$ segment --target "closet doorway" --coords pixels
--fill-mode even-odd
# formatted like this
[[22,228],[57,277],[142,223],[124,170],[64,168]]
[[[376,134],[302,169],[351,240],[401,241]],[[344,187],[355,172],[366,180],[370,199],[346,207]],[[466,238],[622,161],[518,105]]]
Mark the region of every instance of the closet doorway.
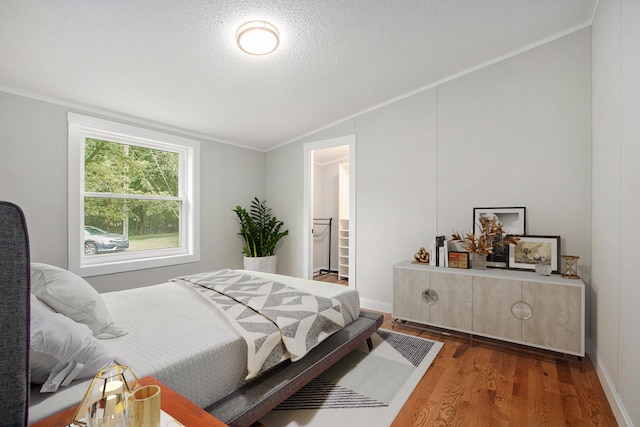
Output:
[[306,278],[311,279],[320,275],[331,275],[342,284],[347,281],[349,287],[355,288],[355,193],[355,135],[307,143],[304,147],[305,161],[304,208],[303,270]]

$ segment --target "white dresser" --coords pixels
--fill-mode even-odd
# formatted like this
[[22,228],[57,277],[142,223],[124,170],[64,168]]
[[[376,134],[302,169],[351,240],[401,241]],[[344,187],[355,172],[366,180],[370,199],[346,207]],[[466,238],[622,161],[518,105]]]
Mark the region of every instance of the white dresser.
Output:
[[584,357],[585,347],[585,285],[580,279],[564,279],[560,275],[540,276],[534,272],[496,269],[479,270],[471,269],[439,268],[407,261],[394,265],[393,319],[410,321],[555,351]]

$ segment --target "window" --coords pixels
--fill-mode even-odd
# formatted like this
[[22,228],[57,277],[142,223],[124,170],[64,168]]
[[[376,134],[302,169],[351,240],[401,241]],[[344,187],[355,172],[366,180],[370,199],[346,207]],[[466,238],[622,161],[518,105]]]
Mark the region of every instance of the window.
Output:
[[69,269],[84,276],[97,275],[199,261],[198,167],[199,159],[199,142],[194,140],[69,112]]

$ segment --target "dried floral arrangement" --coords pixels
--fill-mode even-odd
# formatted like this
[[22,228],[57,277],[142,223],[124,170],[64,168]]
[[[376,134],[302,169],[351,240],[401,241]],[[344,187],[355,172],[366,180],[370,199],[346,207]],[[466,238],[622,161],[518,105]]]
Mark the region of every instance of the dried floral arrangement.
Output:
[[518,236],[504,236],[504,232],[501,225],[497,220],[496,215],[491,218],[483,217],[479,219],[480,232],[477,236],[471,232],[467,233],[465,237],[461,237],[459,233],[454,230],[451,238],[455,241],[464,242],[466,250],[471,253],[489,254],[493,254],[494,246],[507,246],[510,244],[514,244],[521,238]]

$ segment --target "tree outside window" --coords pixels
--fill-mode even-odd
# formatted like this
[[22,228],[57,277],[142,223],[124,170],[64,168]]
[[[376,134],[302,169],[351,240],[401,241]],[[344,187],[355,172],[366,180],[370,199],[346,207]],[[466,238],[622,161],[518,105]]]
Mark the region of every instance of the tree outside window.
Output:
[[[179,154],[146,147],[140,147],[91,138],[85,138],[84,183],[85,192],[84,203],[84,227],[92,226],[111,233],[122,234],[129,242],[129,247],[122,250],[137,251],[180,247],[180,223],[181,201],[171,199],[179,196]],[[94,255],[93,250],[85,251],[85,255]]]
[[199,173],[199,142],[190,139],[129,125],[68,112],[69,127],[69,269],[81,275],[88,276],[199,261]]

